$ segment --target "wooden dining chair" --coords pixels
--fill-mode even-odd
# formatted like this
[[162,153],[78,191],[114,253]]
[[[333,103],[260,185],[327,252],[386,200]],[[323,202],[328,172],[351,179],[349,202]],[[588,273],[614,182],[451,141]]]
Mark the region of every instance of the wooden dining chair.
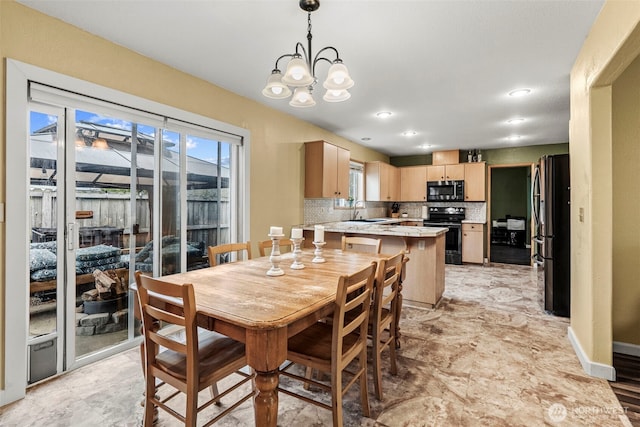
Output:
[[379,254],[381,247],[381,239],[371,238],[356,236],[342,236],[342,245],[341,249],[344,251],[350,250],[360,252],[366,252]]
[[208,246],[208,253],[209,265],[212,267],[218,265],[217,255],[225,256],[222,263],[231,262],[231,254],[235,252],[239,254],[246,253],[247,259],[251,259],[251,247],[250,240],[246,242],[221,244],[216,246]]
[[[270,240],[266,240],[258,242],[258,247],[260,256],[262,257],[267,255],[267,249],[269,250],[269,254],[272,247],[272,240],[268,239]],[[279,244],[281,253],[284,252],[291,252],[293,249],[293,242],[289,239],[280,239]]]
[[[254,378],[254,374],[248,374],[239,370],[247,365],[244,344],[214,332],[198,329],[196,321],[196,310],[194,290],[191,284],[176,284],[149,277],[136,272],[135,276],[144,338],[145,400],[144,426],[153,426],[155,408],[162,409],[180,420],[187,426],[196,426],[198,413]],[[233,373],[240,375],[242,379],[221,393],[217,393],[205,403],[198,405],[198,395],[201,390],[213,386]],[[214,423],[254,395],[253,386],[251,392],[242,396],[231,405],[212,419],[207,425]],[[167,403],[181,392],[186,395],[186,407],[183,414]],[[166,310],[165,303],[169,299],[182,301],[182,313],[170,312]],[[183,334],[165,334],[159,326],[168,324],[183,328]],[[158,397],[158,389],[166,385],[177,389],[164,398]]]
[[[367,328],[370,309],[370,301],[377,264],[373,262],[369,266],[349,276],[340,276],[338,284],[332,324],[317,322],[288,340],[287,358],[289,362],[281,369],[280,374],[331,391],[331,406],[319,401],[299,394],[282,387],[277,388],[281,392],[332,411],[334,427],[342,427],[343,421],[342,398],[349,388],[359,379],[360,395],[363,415],[368,417],[370,412],[368,397],[367,378]],[[330,385],[301,376],[288,371],[295,364],[303,365],[331,374]],[[357,358],[357,372],[347,370],[348,365]],[[343,373],[347,373],[350,379],[344,387],[342,383]]]
[[383,400],[382,383],[381,355],[385,349],[389,349],[390,371],[391,375],[397,375],[396,346],[397,317],[400,275],[403,266],[404,250],[389,258],[381,260],[378,267],[374,288],[369,325],[369,335],[371,339],[375,395],[379,400]]

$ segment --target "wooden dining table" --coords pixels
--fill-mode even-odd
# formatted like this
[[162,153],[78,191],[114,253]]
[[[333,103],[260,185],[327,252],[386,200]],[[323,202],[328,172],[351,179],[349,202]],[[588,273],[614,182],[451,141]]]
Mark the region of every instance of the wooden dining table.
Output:
[[324,263],[312,263],[313,251],[303,251],[302,258],[305,268],[297,270],[289,268],[294,259],[288,254],[282,255],[280,265],[285,274],[281,276],[269,276],[265,273],[271,268],[270,257],[265,257],[220,265],[213,267],[165,276],[163,280],[180,284],[193,283],[197,307],[198,325],[228,336],[245,343],[248,365],[256,371],[254,406],[256,426],[277,426],[279,366],[287,359],[287,339],[333,312],[339,276],[357,272],[372,262],[390,256],[366,253],[346,252],[331,249],[323,251]]

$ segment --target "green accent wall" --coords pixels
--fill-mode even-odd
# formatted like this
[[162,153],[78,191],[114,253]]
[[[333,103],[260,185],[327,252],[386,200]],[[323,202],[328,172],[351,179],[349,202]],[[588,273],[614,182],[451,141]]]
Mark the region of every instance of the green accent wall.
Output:
[[530,189],[531,184],[529,167],[503,167],[491,169],[491,216],[492,220],[507,218],[507,216],[516,217],[521,217],[526,219],[526,238],[528,243],[530,234],[530,211],[529,207]]
[[[558,144],[535,145],[520,147],[493,149],[481,150],[482,158],[488,165],[495,164],[528,163],[537,162],[543,155],[564,154],[569,153],[569,143],[562,143]],[[428,165],[432,164],[432,154],[391,157],[389,162],[396,167],[423,165]],[[466,150],[460,150],[460,162],[466,162]]]
[[397,167],[411,166],[422,165],[428,165],[432,164],[432,154],[425,154],[423,155],[402,156],[396,157],[390,157],[390,163]]

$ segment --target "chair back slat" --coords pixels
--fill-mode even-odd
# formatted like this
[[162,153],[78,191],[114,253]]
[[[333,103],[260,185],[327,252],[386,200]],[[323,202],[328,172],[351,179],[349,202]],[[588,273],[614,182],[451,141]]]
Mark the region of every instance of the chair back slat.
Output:
[[219,255],[236,252],[240,253],[245,252],[247,259],[251,259],[251,245],[250,241],[245,242],[221,244],[216,246],[208,246],[208,253],[209,265],[213,267],[218,264],[217,254]]
[[[273,244],[272,240],[266,240],[258,242],[258,247],[260,256],[262,257],[267,255],[267,250],[271,249]],[[291,252],[293,249],[293,242],[289,239],[280,239],[279,244],[280,249],[281,253],[284,252]]]
[[342,236],[342,245],[341,249],[344,251],[350,250],[358,252],[363,252],[374,253],[379,254],[381,247],[381,239],[356,236]]

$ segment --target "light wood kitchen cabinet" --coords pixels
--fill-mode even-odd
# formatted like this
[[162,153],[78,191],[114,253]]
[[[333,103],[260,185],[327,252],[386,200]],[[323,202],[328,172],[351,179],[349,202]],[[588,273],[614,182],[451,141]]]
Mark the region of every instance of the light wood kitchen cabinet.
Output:
[[465,186],[464,190],[465,194],[465,201],[485,201],[485,182],[486,178],[485,167],[485,162],[474,162],[470,163],[464,163],[464,174]]
[[350,151],[324,141],[314,141],[305,143],[305,198],[349,198],[349,173]]
[[365,201],[394,201],[399,200],[400,192],[400,172],[399,168],[383,162],[375,161],[377,162],[365,162]]
[[450,165],[435,165],[427,166],[427,181],[461,180],[465,180],[465,164],[452,164]]
[[447,150],[445,151],[434,151],[432,154],[432,165],[444,165],[459,164],[459,150]]
[[462,223],[462,263],[476,263],[481,264],[483,263],[484,253],[483,224],[473,223]]
[[400,201],[426,201],[427,166],[412,166],[408,167],[400,167]]

